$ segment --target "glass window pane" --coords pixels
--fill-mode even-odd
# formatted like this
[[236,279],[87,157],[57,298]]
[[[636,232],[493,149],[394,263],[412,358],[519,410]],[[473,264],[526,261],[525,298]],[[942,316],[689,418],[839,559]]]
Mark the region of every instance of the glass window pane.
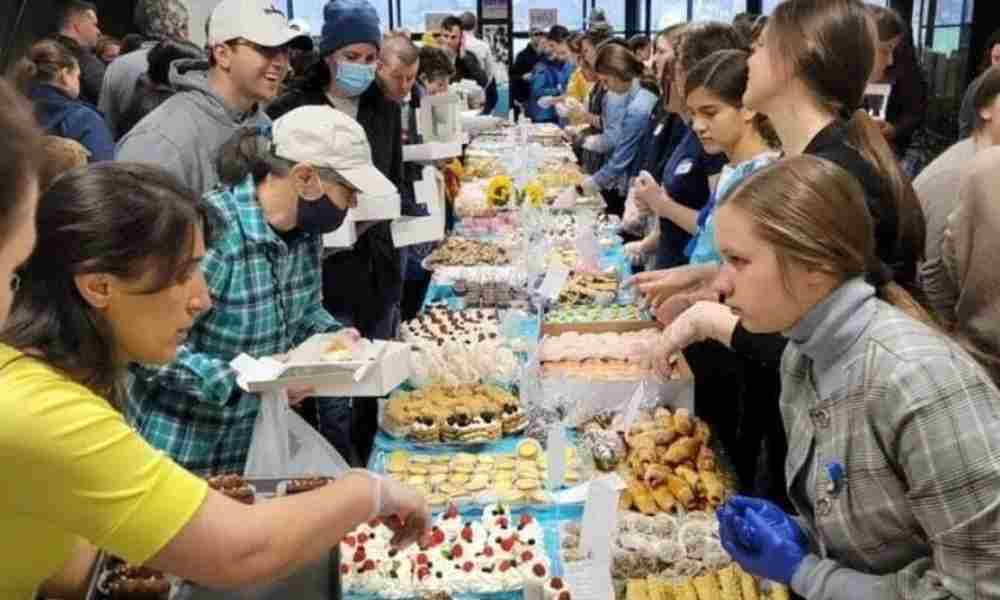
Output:
[[653,0],[651,8],[650,23],[650,27],[653,32],[659,31],[673,24],[687,22],[687,0]]
[[[582,29],[582,14],[583,8],[580,0],[515,0],[513,6],[514,32],[528,32],[530,25],[529,8],[554,8],[558,10],[557,17],[557,22],[572,31]],[[413,0],[401,0],[405,3]],[[473,7],[476,1],[473,0]]]
[[784,0],[763,0],[762,5],[763,14],[769,15],[773,11],[775,7]]
[[746,11],[746,0],[695,0],[693,6],[693,13],[692,20],[710,20],[726,22],[731,22],[732,18],[737,14]]
[[445,13],[459,15],[468,10],[475,14],[477,9],[476,0],[401,0],[401,23],[396,26],[408,29],[412,32],[425,32],[425,15],[429,13]]
[[625,2],[622,0],[595,0],[595,8],[600,8],[604,10],[608,21],[614,30],[625,30]]
[[[293,10],[291,11],[295,18],[305,19],[310,25],[312,36],[320,36],[323,24],[323,8],[329,0],[288,0],[288,3]],[[380,18],[382,31],[387,31],[389,28],[389,0],[369,0],[376,9]]]
[[939,26],[946,25],[954,25],[962,23],[963,0],[938,0],[935,25]]

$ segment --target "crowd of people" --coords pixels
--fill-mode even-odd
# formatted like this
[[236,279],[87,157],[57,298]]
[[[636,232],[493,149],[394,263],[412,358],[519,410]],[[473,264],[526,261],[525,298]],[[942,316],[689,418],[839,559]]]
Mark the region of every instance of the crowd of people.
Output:
[[[202,476],[244,471],[261,399],[241,388],[229,362],[239,354],[281,357],[316,332],[392,340],[402,319],[419,311],[430,276],[418,264],[430,247],[395,248],[387,221],[361,222],[352,248],[326,249],[321,239],[375,189],[398,191],[403,214],[424,215],[414,196],[415,167],[402,161],[422,99],[448,93],[450,82],[473,79],[485,92],[485,113],[497,104],[498,67],[471,14],[450,16],[418,46],[408,32],[387,32],[368,0],[329,0],[315,38],[264,0],[221,0],[206,24],[206,47],[189,42],[189,12],[181,0],[138,0],[135,35],[118,41],[101,34],[97,8],[84,0],[66,0],[53,35],[34,44],[0,87],[0,132],[8,149],[0,170],[0,281],[0,383],[5,391],[0,429],[0,461],[14,482],[3,499],[0,593],[10,598],[80,597],[97,548],[207,586],[230,587],[277,578],[313,561],[358,524],[382,516],[404,545],[426,534],[430,511],[418,492],[359,467],[320,490],[245,507],[208,488]],[[608,213],[621,217],[626,253],[639,272],[630,280],[664,327],[650,362],[669,377],[681,352],[695,377],[695,412],[710,425],[732,461],[741,492],[718,511],[723,546],[742,567],[812,600],[851,598],[1000,598],[1000,280],[990,266],[1000,227],[994,201],[1000,153],[1000,36],[992,38],[962,106],[963,138],[913,178],[902,162],[928,102],[906,24],[895,11],[854,0],[784,0],[769,16],[673,25],[649,37],[616,38],[599,10],[580,33],[559,25],[535,32],[510,69],[513,109],[534,121],[562,126],[588,176],[567,195],[601,195]],[[367,464],[377,429],[377,402],[315,397],[312,388],[288,389],[288,401],[356,468]],[[893,85],[885,119],[872,119],[863,101],[869,82]]]

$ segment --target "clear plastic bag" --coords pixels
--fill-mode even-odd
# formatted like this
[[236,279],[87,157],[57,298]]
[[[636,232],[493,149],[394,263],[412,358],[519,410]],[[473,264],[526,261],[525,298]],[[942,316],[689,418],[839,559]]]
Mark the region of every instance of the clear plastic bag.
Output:
[[261,394],[261,405],[256,420],[244,473],[246,477],[257,478],[305,477],[318,476],[339,477],[350,468],[347,462],[327,440],[289,407],[287,395],[284,391]]

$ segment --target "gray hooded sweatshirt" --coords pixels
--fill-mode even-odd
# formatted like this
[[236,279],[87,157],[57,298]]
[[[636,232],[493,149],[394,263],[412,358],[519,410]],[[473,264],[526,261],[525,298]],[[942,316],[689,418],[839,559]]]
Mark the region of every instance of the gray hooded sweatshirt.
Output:
[[120,161],[132,161],[156,164],[178,177],[199,195],[211,190],[219,183],[216,160],[220,148],[239,128],[270,124],[270,120],[259,105],[247,113],[240,113],[226,106],[222,99],[208,84],[208,64],[205,60],[175,60],[171,65],[170,81],[178,91],[143,119],[117,144],[116,159]]

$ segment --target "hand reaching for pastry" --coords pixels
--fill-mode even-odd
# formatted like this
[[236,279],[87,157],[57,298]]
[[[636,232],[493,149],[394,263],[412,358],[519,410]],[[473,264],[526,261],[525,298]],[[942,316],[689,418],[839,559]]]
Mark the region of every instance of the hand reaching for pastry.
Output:
[[415,542],[429,530],[431,520],[430,511],[425,499],[413,489],[393,479],[379,475],[363,469],[353,469],[349,472],[366,476],[373,483],[373,505],[370,517],[382,517],[383,521],[394,533],[391,543],[394,547],[403,548]]

